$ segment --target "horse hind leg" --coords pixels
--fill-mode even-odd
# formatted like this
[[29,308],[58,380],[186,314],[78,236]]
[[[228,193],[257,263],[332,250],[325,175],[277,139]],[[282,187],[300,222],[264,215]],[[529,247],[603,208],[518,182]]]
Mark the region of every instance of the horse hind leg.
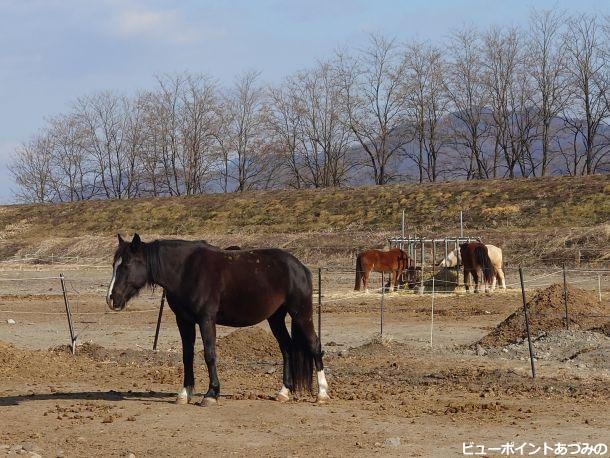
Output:
[[505,292],[506,290],[505,275],[503,271],[503,269],[499,268],[501,269],[497,269],[497,277],[500,284],[500,286]]
[[[305,358],[312,358],[317,375],[318,388],[317,403],[326,403],[330,398],[328,394],[328,384],[325,376],[320,339],[315,333],[312,316],[311,312],[308,313],[300,313],[292,315],[292,331],[293,346],[296,347],[305,345]],[[307,309],[311,311],[311,307],[311,301],[305,301],[309,303]]]
[[463,280],[464,286],[466,292],[470,292],[470,270],[466,268],[464,268]]
[[480,288],[479,280],[479,276],[477,271],[478,270],[474,269],[471,271],[471,275],[473,279],[474,283],[474,293],[478,293]]
[[282,387],[278,393],[275,399],[281,402],[285,402],[290,400],[290,395],[293,390],[293,386],[290,362],[290,357],[292,345],[292,341],[285,324],[286,311],[284,307],[275,312],[272,316],[267,319],[272,332],[278,343],[283,359],[283,383]]

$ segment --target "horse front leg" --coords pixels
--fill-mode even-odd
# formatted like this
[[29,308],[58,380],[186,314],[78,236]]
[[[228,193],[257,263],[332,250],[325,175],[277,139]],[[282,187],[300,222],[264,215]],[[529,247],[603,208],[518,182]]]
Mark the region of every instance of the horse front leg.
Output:
[[400,271],[393,271],[392,274],[392,279],[391,292],[396,291],[399,289],[398,286],[398,272]]
[[195,328],[195,324],[194,323],[176,316],[176,319],[182,341],[183,363],[184,379],[182,388],[178,394],[176,400],[176,404],[187,404],[191,401],[194,391],[194,371],[193,366],[194,358]]
[[201,402],[201,406],[208,406],[216,404],[218,398],[220,393],[220,386],[216,369],[216,352],[215,348],[216,340],[216,330],[215,323],[212,318],[207,317],[200,321],[199,325],[204,347],[204,358],[208,370],[209,380],[209,387]]

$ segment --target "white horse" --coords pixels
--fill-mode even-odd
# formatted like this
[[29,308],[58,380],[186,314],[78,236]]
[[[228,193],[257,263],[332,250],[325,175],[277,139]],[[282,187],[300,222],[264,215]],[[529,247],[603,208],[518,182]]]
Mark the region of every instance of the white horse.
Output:
[[[500,287],[506,291],[505,276],[502,268],[503,260],[502,250],[494,245],[487,244],[488,255],[494,267],[496,274],[493,279],[491,287],[492,291],[496,289],[496,284],[500,282]],[[458,263],[458,251],[457,249],[450,252],[445,259],[443,259],[439,265],[439,267],[455,267]]]

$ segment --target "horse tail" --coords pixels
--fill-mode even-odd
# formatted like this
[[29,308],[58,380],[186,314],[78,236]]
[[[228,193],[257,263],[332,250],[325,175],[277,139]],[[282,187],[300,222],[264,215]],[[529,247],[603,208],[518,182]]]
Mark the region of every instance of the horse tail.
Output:
[[488,254],[487,249],[484,245],[480,245],[475,248],[474,252],[477,262],[481,267],[483,274],[484,282],[490,284],[493,282],[493,277],[495,274],[495,270],[491,261]]
[[[292,350],[290,365],[291,373],[295,392],[310,392],[312,387],[313,363],[313,357],[307,337],[299,323],[293,319],[291,326]],[[318,337],[316,344],[320,351],[320,341]]]
[[354,290],[359,292],[360,288],[361,281],[362,275],[362,266],[361,255],[360,253],[357,257],[356,264],[356,270],[355,285]]

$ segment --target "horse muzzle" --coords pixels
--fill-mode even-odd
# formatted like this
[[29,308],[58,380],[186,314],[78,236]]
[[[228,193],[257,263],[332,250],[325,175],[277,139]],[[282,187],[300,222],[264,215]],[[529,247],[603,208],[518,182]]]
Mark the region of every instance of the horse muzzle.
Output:
[[120,311],[124,309],[126,304],[125,302],[122,303],[114,301],[111,295],[110,295],[106,297],[106,301],[107,305],[111,310],[116,311]]

